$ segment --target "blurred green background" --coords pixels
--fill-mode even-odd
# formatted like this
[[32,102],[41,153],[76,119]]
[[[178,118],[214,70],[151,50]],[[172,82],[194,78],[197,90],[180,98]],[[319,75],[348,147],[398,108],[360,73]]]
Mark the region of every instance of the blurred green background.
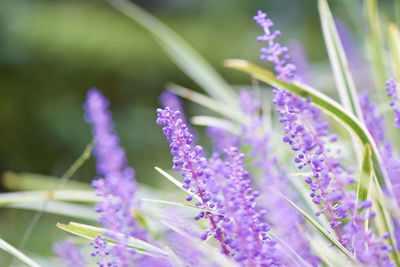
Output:
[[[168,81],[198,90],[197,86],[167,58],[148,33],[133,21],[116,11],[104,1],[56,1],[0,0],[0,171],[31,172],[60,177],[80,154],[91,139],[90,127],[84,122],[82,106],[87,89],[97,86],[110,100],[116,129],[127,152],[129,164],[136,168],[138,181],[155,186],[160,178],[152,167],[156,165],[167,168],[171,165],[168,147],[160,129],[155,123],[155,110],[158,105],[158,96]],[[310,75],[310,84],[319,84],[325,91],[333,88],[326,52],[320,28],[316,2],[312,0],[154,0],[140,0],[135,2],[167,24],[192,45],[232,84],[248,84],[251,80],[247,76],[221,68],[222,59],[235,57],[249,59],[258,63],[260,45],[255,40],[261,31],[251,18],[259,8],[268,13],[282,33],[281,42],[286,43],[296,40],[303,44],[312,69],[319,68],[319,76]],[[51,242],[66,235],[54,227],[55,223],[64,220],[56,216],[44,215],[25,247],[26,251],[50,254]],[[362,1],[330,1],[332,12],[345,23],[354,34],[354,42],[362,43],[364,25]],[[16,245],[34,213],[17,210],[0,209],[0,237]],[[72,179],[89,182],[95,175],[94,161],[92,158]],[[387,9],[385,20],[393,19],[392,1],[379,1],[380,9]],[[188,114],[201,113],[193,103],[185,106]],[[9,262],[0,251],[0,262]]]

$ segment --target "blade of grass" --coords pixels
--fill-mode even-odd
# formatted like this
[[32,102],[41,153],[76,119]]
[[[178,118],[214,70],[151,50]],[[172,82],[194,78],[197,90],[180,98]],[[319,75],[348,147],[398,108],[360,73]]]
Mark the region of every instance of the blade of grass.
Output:
[[34,267],[39,267],[41,266],[34,261],[19,250],[14,247],[1,238],[0,240],[0,248],[12,255],[17,259],[23,263],[29,266]]
[[[99,215],[94,211],[92,206],[77,204],[68,203],[56,201],[48,201],[47,207],[43,212],[49,214],[53,214],[65,216],[73,218],[82,219],[86,220],[97,221]],[[7,208],[19,209],[30,210],[34,210],[36,211],[41,210],[42,202],[28,202],[24,203],[16,203],[5,206]]]
[[[358,211],[357,210],[358,203],[360,203],[368,198],[372,183],[373,179],[372,165],[371,158],[371,150],[370,145],[366,144],[364,149],[362,165],[361,164],[360,178],[357,189],[357,196],[356,200],[355,207],[356,210],[354,212]],[[364,222],[366,229],[368,228],[368,220],[367,218]]]
[[388,33],[390,48],[392,59],[393,64],[394,72],[396,75],[396,77],[400,77],[400,31],[397,25],[390,23],[388,26]]
[[350,71],[346,56],[335,25],[333,18],[326,0],[318,0],[318,5],[319,11],[323,34],[328,53],[336,84],[341,101],[341,102],[346,109],[354,114],[363,122],[363,118],[361,108],[359,104],[357,93],[352,75]]
[[108,3],[120,12],[133,20],[145,29],[150,32],[161,47],[176,65],[207,92],[211,96],[221,101],[230,105],[236,106],[236,97],[235,93],[230,86],[206,60],[175,32],[159,20],[132,2],[124,0],[107,0]]
[[[67,232],[92,240],[98,235],[104,235],[106,229],[92,226],[73,222],[71,222],[67,225],[59,223],[57,225],[58,228]],[[167,253],[161,249],[151,244],[139,239],[132,237],[128,237],[126,244],[128,248],[133,248],[137,253],[144,254],[159,257],[166,257]],[[105,238],[110,244],[115,244],[115,240],[114,240],[106,235]],[[126,237],[122,234],[118,233],[116,234],[122,238],[119,239],[124,240]]]
[[220,101],[212,99],[212,98],[202,94],[186,88],[172,83],[168,83],[166,87],[167,90],[181,97],[185,98],[202,106],[206,107],[206,108],[222,115],[235,121],[241,122],[242,117],[239,112],[236,111],[239,109],[232,108],[223,104]]
[[226,131],[233,134],[238,135],[240,134],[240,130],[230,121],[228,120],[210,116],[193,116],[191,119],[191,123],[194,125],[210,127],[213,127],[225,130]]
[[182,203],[178,202],[161,200],[153,199],[147,199],[143,198],[145,199],[141,199],[141,201],[151,203],[155,203],[165,205],[176,206],[185,208],[189,208],[200,211],[204,211],[212,213],[219,215],[222,215],[214,210],[203,208],[192,205],[190,205],[186,203]]
[[160,168],[158,167],[154,167],[156,170],[171,182],[182,190],[186,192],[188,195],[193,195],[194,199],[195,198],[200,201],[202,201],[200,197],[196,194],[194,194],[188,190],[183,188],[182,186],[183,184],[178,180],[171,175],[166,172]]
[[385,73],[384,54],[384,42],[380,23],[378,6],[376,0],[364,0],[365,6],[365,10],[366,20],[368,27],[368,35],[367,39],[368,43],[368,48],[370,60],[371,69],[376,81],[376,88],[378,88],[378,95],[382,101],[385,99],[385,94],[383,88],[385,84],[386,77]]
[[279,193],[283,199],[284,199],[293,207],[309,222],[325,237],[337,248],[345,255],[352,263],[360,265],[359,264],[357,260],[346,248],[341,245],[337,239],[336,239],[323,227],[309,215],[305,212],[293,202],[282,194],[280,193]]
[[66,201],[77,202],[83,202],[94,203],[99,201],[100,199],[95,193],[94,191],[78,190],[43,190],[39,191],[24,191],[20,192],[0,193],[0,206],[3,206],[15,203],[28,202],[34,202],[50,200]]
[[185,267],[185,266],[181,259],[176,255],[172,249],[167,246],[165,246],[164,249],[168,255],[169,260],[173,267]]
[[[2,185],[9,190],[13,191],[34,190],[50,190],[59,189],[59,177],[49,176],[33,173],[15,173],[11,171],[8,171],[3,174],[2,179]],[[92,189],[91,185],[87,183],[72,180],[64,185],[64,188],[68,189],[87,190]]]

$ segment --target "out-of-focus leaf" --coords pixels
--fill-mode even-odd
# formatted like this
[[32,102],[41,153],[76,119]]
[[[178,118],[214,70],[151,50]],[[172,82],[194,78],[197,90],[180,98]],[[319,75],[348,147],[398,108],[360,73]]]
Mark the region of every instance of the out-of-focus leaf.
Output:
[[324,236],[337,248],[345,255],[346,255],[349,260],[354,264],[359,264],[358,260],[344,247],[339,242],[336,238],[335,238],[322,226],[309,215],[305,212],[293,202],[282,194],[279,194],[293,207],[309,222]]
[[49,200],[67,201],[76,202],[87,202],[92,203],[97,202],[101,199],[97,196],[96,196],[94,191],[80,190],[43,190],[39,191],[24,191],[20,192],[0,193],[0,206],[8,205],[14,203],[29,202]]
[[191,123],[194,125],[202,126],[219,128],[236,135],[240,135],[240,130],[230,121],[228,121],[228,120],[210,116],[193,116],[191,119]]
[[[60,177],[56,177],[43,175],[34,173],[16,173],[8,171],[3,174],[2,179],[2,185],[6,188],[13,191],[22,190],[46,190],[59,189],[59,181]],[[68,189],[89,190],[93,188],[89,185],[91,184],[76,181],[68,181],[63,188]]]
[[[357,212],[357,208],[359,202],[360,203],[368,198],[373,179],[372,167],[371,156],[371,149],[370,147],[367,143],[364,148],[363,159],[360,174],[360,179],[358,184],[357,193],[357,197],[355,205],[356,210],[353,212]],[[365,225],[367,229],[368,224],[368,220],[365,220]]]
[[[59,223],[58,222],[57,227],[65,231],[88,239],[93,240],[98,234],[103,236],[106,230],[103,228],[96,227],[88,225],[72,222],[67,225]],[[161,249],[151,244],[139,239],[133,237],[129,237],[126,244],[128,248],[133,248],[137,253],[149,255],[159,257],[166,257],[167,253]],[[105,235],[105,239],[111,244],[115,244],[115,240]],[[121,240],[125,239],[124,235],[120,233],[117,233]]]
[[172,201],[159,200],[155,199],[141,199],[141,201],[146,202],[155,203],[165,205],[169,205],[181,207],[185,208],[189,208],[194,209],[200,211],[208,212],[213,213],[218,215],[219,213],[211,209],[209,209],[198,207],[194,205],[190,205],[185,203],[176,202]]
[[171,175],[166,172],[160,168],[159,167],[155,167],[156,170],[171,182],[182,190],[186,192],[189,195],[191,195],[195,198],[200,201],[202,201],[200,197],[196,194],[194,194],[188,190],[183,188],[182,186],[183,184]]
[[361,108],[359,104],[357,93],[352,75],[350,71],[347,59],[334,22],[333,18],[326,0],[319,0],[318,3],[319,11],[323,34],[336,84],[342,104],[347,110],[355,115],[363,122],[363,118]]
[[364,0],[365,6],[366,19],[368,26],[368,36],[367,38],[368,46],[367,46],[369,53],[371,69],[376,81],[378,90],[378,95],[382,101],[384,98],[384,92],[383,88],[385,84],[386,74],[385,76],[384,51],[384,41],[382,36],[382,32],[380,23],[378,6],[376,0]]
[[170,91],[179,96],[187,99],[191,101],[207,108],[208,109],[218,113],[234,121],[241,122],[243,121],[243,116],[240,116],[238,109],[232,108],[224,104],[217,100],[212,99],[212,98],[202,94],[186,88],[172,83],[168,83],[166,88]]
[[92,206],[62,202],[58,201],[48,201],[45,209],[43,210],[43,201],[39,201],[37,202],[25,202],[10,204],[4,207],[8,208],[21,209],[40,211],[42,209],[44,213],[60,215],[69,217],[94,221],[97,221],[99,215],[94,211]]
[[40,267],[40,265],[20,251],[13,246],[8,243],[2,239],[0,239],[0,248],[12,255],[20,261],[25,264],[32,267]]
[[231,87],[205,59],[178,35],[171,29],[159,20],[132,2],[124,0],[107,0],[107,2],[122,13],[135,21],[154,36],[156,40],[175,64],[198,84],[210,95],[222,102],[230,105],[237,106],[235,93]]
[[164,249],[168,255],[169,260],[173,267],[185,267],[185,266],[181,259],[176,255],[172,249],[166,246]]
[[394,72],[396,75],[396,77],[400,77],[400,31],[398,26],[392,23],[390,23],[388,27],[388,34],[392,59],[394,68]]

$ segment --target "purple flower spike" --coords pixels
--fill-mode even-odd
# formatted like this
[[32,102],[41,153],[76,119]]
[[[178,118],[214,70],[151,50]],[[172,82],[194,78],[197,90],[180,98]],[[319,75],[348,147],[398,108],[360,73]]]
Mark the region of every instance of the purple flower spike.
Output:
[[[167,107],[164,109],[157,109],[158,117],[156,123],[163,126],[163,132],[170,144],[171,152],[173,156],[173,170],[180,171],[184,179],[183,188],[189,190],[200,198],[194,205],[209,209],[216,205],[210,201],[214,193],[208,190],[210,178],[207,159],[202,156],[203,147],[193,145],[193,136],[189,131],[188,127],[179,117],[181,112],[172,110]],[[201,236],[201,239],[206,239],[208,235],[213,235],[221,245],[221,249],[224,254],[229,255],[229,251],[226,245],[223,241],[223,233],[218,225],[220,218],[214,214],[207,212],[202,212],[193,219],[198,220],[201,218],[208,218],[210,222],[211,228],[205,232],[207,233]]]
[[108,110],[109,101],[96,89],[94,88],[87,93],[87,100],[84,106],[86,112],[85,117],[87,121],[92,124],[92,128],[94,139],[94,154],[97,160],[97,171],[100,176],[98,179],[93,180],[92,185],[97,191],[97,195],[101,197],[102,201],[95,206],[95,210],[100,213],[99,223],[109,230],[107,234],[113,237],[118,243],[114,250],[115,254],[118,258],[118,266],[129,266],[128,259],[131,253],[126,252],[125,241],[121,239],[117,233],[123,233],[127,236],[134,236],[142,239],[146,239],[146,235],[144,231],[140,229],[131,211],[135,208],[134,196],[136,188],[135,174],[134,169],[126,165],[126,159],[125,152],[119,144],[119,139],[113,128],[113,123],[111,118],[111,114]]
[[400,100],[396,78],[394,77],[386,82],[386,87],[387,95],[393,99],[390,103],[390,107],[391,105],[394,109],[394,125],[399,128],[400,128]]
[[89,244],[96,250],[90,254],[92,255],[90,256],[95,257],[97,256],[101,258],[100,259],[97,263],[100,267],[117,266],[118,266],[116,262],[114,261],[110,261],[107,259],[111,252],[107,247],[107,242],[104,237],[102,237],[99,235],[97,235],[94,240]]
[[87,262],[86,261],[82,255],[79,250],[72,242],[68,241],[64,241],[56,243],[55,243],[52,248],[55,254],[66,264],[71,267],[82,267],[86,266]]
[[[273,103],[278,106],[277,111],[281,117],[280,121],[284,126],[285,137],[284,142],[288,143],[297,154],[294,160],[300,169],[307,166],[311,169],[312,175],[306,179],[311,192],[312,201],[322,209],[316,215],[326,213],[330,219],[330,225],[337,235],[339,242],[350,251],[355,253],[360,261],[380,265],[389,251],[379,238],[363,228],[363,221],[370,218],[366,216],[367,204],[357,210],[355,206],[356,196],[354,192],[347,192],[344,187],[353,180],[348,178],[348,174],[342,169],[340,156],[331,153],[325,144],[336,141],[336,137],[332,139],[329,129],[329,123],[320,116],[320,109],[311,105],[311,99],[303,100],[283,90],[274,90],[275,97]],[[264,35],[258,39],[268,42],[268,48],[262,48],[262,59],[272,62],[279,79],[288,82],[299,80],[294,74],[295,67],[288,67],[287,49],[274,42],[279,34],[271,33],[270,28],[274,24],[266,18],[266,14],[260,11],[254,19],[264,30]],[[347,223],[343,225],[341,219],[348,219]]]
[[267,18],[267,14],[260,10],[259,9],[256,16],[253,17],[256,22],[259,26],[263,28],[264,34],[258,37],[256,41],[262,42],[266,42],[269,46],[261,48],[261,60],[270,62],[274,64],[276,73],[277,73],[279,79],[286,81],[291,81],[296,78],[295,75],[296,68],[293,64],[289,63],[290,56],[287,53],[288,50],[287,47],[281,45],[274,40],[280,36],[280,31],[276,30],[272,32],[270,28],[274,26],[274,24],[271,20]]

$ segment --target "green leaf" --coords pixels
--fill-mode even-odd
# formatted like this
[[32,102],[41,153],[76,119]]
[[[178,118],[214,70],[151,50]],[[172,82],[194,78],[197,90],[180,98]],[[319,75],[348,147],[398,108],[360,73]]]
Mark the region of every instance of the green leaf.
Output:
[[150,32],[158,43],[164,50],[174,63],[192,79],[199,85],[210,95],[224,103],[228,103],[230,105],[236,106],[236,97],[235,93],[231,87],[205,59],[178,35],[171,29],[159,20],[132,2],[124,0],[107,0],[107,2],[123,14],[135,21],[145,29]]
[[359,104],[357,93],[344,50],[339,37],[333,18],[326,0],[318,0],[318,4],[323,34],[336,84],[342,104],[350,112],[354,114],[363,122],[363,117],[361,108]]
[[0,239],[0,248],[12,255],[20,261],[25,264],[32,267],[40,267],[40,265],[38,264],[30,258],[20,251],[13,246],[2,239]]
[[194,125],[210,127],[213,127],[225,130],[226,131],[233,134],[238,135],[240,134],[240,129],[230,121],[228,120],[210,116],[193,116],[191,119],[191,123]]
[[242,122],[243,118],[242,117],[236,108],[233,108],[224,104],[217,100],[212,99],[212,98],[202,94],[186,88],[172,83],[168,83],[166,89],[179,96],[187,99],[202,106],[206,107],[206,108],[222,115],[237,122]]
[[358,203],[360,203],[368,198],[370,188],[372,184],[373,178],[372,168],[371,155],[371,149],[369,145],[370,144],[366,144],[364,148],[363,159],[360,174],[360,179],[358,184],[357,193],[356,208]]
[[172,249],[167,246],[163,248],[164,249],[168,255],[169,260],[173,267],[185,267],[185,266],[181,259],[174,253]]
[[384,42],[380,22],[377,1],[375,0],[365,0],[365,8],[368,33],[367,39],[369,56],[370,63],[372,72],[375,78],[378,91],[378,95],[382,101],[385,99],[385,93],[383,89],[385,82],[386,77],[385,73],[384,54]]
[[47,201],[45,209],[43,211],[43,201],[38,202],[34,202],[16,203],[5,206],[7,208],[22,209],[29,210],[42,211],[46,213],[51,214],[66,216],[73,218],[84,219],[86,220],[97,221],[99,215],[94,211],[92,206],[82,205],[56,201]]
[[30,202],[49,200],[69,201],[74,202],[83,202],[94,203],[99,201],[100,199],[95,193],[94,191],[82,190],[43,190],[39,191],[24,191],[20,192],[0,193],[0,206],[8,205],[13,203]]
[[400,77],[400,31],[397,25],[390,23],[388,27],[388,33],[390,48],[392,59],[393,60],[394,72],[396,75],[396,77]]
[[198,207],[194,205],[190,205],[186,203],[182,203],[178,202],[161,200],[153,199],[141,199],[141,201],[146,202],[155,203],[165,205],[176,206],[186,208],[190,208],[195,210],[208,212],[213,213],[218,215],[222,215],[214,210]]
[[359,264],[356,258],[344,247],[340,244],[338,240],[337,240],[322,226],[309,215],[305,212],[293,202],[283,195],[283,194],[279,193],[282,197],[283,198],[293,207],[309,222],[324,236],[336,247],[345,255],[346,255],[348,259],[350,259],[353,264]]
[[[47,190],[60,189],[60,177],[56,177],[39,174],[33,173],[17,173],[10,171],[8,171],[3,174],[2,179],[2,185],[6,188],[12,191],[35,190]],[[65,189],[89,190],[93,189],[90,184],[72,180],[69,180],[64,186]]]
[[160,168],[159,167],[155,167],[156,170],[171,182],[182,190],[186,192],[188,195],[192,195],[195,198],[200,201],[202,201],[200,197],[196,194],[194,194],[188,190],[183,188],[182,186],[183,184],[178,180],[171,175],[166,172]]
[[[101,235],[103,236],[107,229],[92,226],[73,222],[71,222],[67,225],[59,223],[58,222],[57,227],[67,232],[92,240],[94,240],[97,235]],[[151,244],[139,239],[132,237],[128,237],[126,245],[129,248],[133,248],[137,253],[159,257],[167,257],[167,253],[163,250]],[[105,238],[110,244],[116,244],[115,240],[114,240],[106,235]],[[122,240],[126,239],[124,235],[120,233],[116,234]]]

